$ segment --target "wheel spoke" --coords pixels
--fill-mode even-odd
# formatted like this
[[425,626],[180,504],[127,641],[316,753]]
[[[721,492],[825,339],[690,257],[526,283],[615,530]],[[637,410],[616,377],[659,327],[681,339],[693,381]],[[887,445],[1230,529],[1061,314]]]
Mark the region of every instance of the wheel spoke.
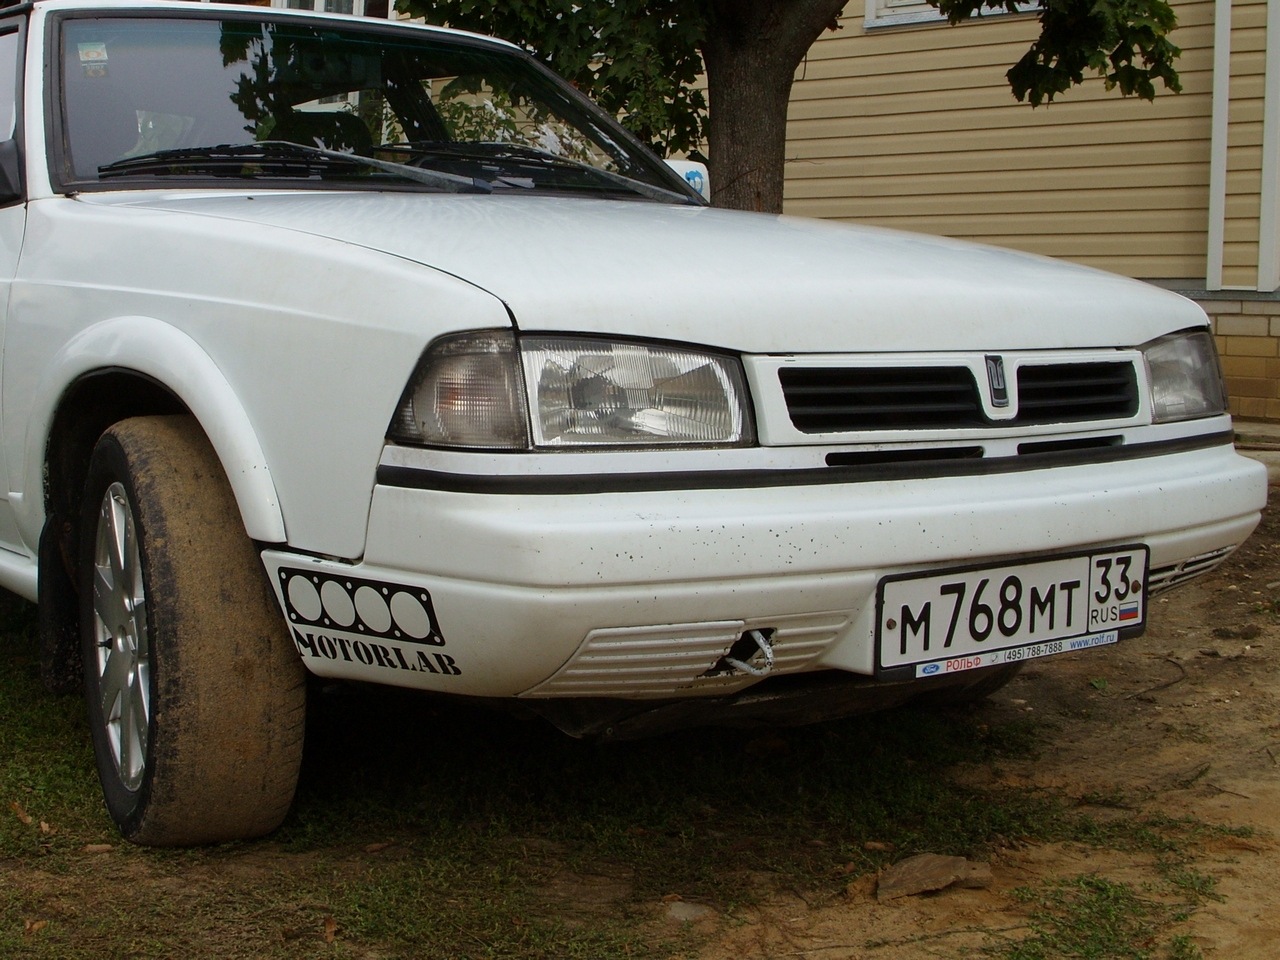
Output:
[[128,721],[127,710],[119,724],[117,733],[118,737],[117,753],[120,776],[123,783],[127,786],[132,782],[134,767],[138,763],[136,747],[132,727]]
[[120,589],[127,609],[133,614],[141,611],[145,598],[141,561],[136,536],[136,528],[126,504],[122,503],[121,508],[125,513],[120,549],[121,567]]
[[135,673],[129,689],[124,692],[121,705],[120,728],[120,767],[123,781],[128,785],[140,778],[145,760],[147,729],[146,691],[142,688],[140,673]]
[[99,684],[100,700],[104,718],[109,722],[118,719],[122,707],[120,701],[128,695],[128,687],[134,672],[132,658],[128,653],[112,649],[108,651]]
[[132,612],[132,634],[139,673],[144,679],[149,676],[150,654],[150,648],[149,635],[147,627],[145,606],[140,601]]
[[137,716],[140,729],[143,733],[143,741],[145,745],[147,731],[151,713],[150,706],[150,666],[148,660],[140,659],[136,676],[136,700],[138,712]]
[[106,536],[106,545],[113,583],[122,586],[125,582],[126,552],[126,538],[129,525],[127,513],[127,506],[109,491],[104,503],[104,512],[107,523]]
[[109,580],[108,570],[96,565],[93,580],[93,590],[94,612],[99,622],[109,636],[115,636],[125,629],[130,619],[130,613],[126,607],[124,597],[115,584]]

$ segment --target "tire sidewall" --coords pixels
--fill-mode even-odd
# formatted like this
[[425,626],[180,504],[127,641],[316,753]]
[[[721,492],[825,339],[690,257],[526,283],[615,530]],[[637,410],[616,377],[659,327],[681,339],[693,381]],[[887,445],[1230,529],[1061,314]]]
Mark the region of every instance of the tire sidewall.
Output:
[[[157,738],[156,715],[160,708],[159,695],[164,658],[155,642],[156,634],[153,612],[152,572],[148,549],[150,541],[148,519],[140,508],[140,501],[128,457],[118,440],[108,431],[99,441],[93,453],[81,505],[79,559],[77,574],[80,600],[80,629],[86,698],[96,763],[108,811],[124,837],[129,838],[137,833],[151,793],[156,764]],[[148,737],[142,782],[136,790],[131,790],[123,783],[108,740],[99,689],[93,603],[96,542],[100,511],[106,491],[114,483],[120,483],[126,494],[140,556],[145,597],[144,617],[148,634],[149,664],[149,698]]]

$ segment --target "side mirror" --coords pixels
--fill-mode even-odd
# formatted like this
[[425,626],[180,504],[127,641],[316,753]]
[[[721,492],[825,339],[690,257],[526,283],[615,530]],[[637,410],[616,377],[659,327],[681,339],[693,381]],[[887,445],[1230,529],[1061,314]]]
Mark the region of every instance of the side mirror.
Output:
[[23,199],[23,193],[21,172],[21,159],[17,141],[10,139],[0,143],[0,204],[6,204]]
[[703,199],[710,201],[710,188],[708,172],[706,165],[696,161],[666,159],[666,164],[686,181]]

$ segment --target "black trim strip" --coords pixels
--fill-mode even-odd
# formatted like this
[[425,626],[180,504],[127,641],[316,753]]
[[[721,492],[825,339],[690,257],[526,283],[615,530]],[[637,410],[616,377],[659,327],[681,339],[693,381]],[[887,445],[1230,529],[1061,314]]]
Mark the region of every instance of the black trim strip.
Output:
[[1110,463],[1172,454],[1230,444],[1235,436],[1230,430],[1188,438],[1080,451],[1059,451],[998,458],[896,463],[877,465],[779,470],[695,471],[532,476],[526,475],[484,476],[388,465],[378,467],[376,479],[379,486],[490,494],[553,495],[715,489],[743,489],[951,477],[986,476],[1070,466]]

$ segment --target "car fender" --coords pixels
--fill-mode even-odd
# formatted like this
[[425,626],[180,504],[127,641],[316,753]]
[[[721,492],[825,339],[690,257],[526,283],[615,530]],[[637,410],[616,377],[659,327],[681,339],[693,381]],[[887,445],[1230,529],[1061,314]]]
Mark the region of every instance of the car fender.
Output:
[[[128,370],[146,376],[168,389],[191,411],[207,435],[225,471],[249,537],[262,542],[279,543],[286,541],[284,518],[266,457],[247,413],[215,362],[191,337],[162,320],[143,316],[123,316],[99,322],[75,334],[52,358],[34,392],[24,445],[24,489],[40,491],[48,435],[58,403],[70,384],[91,373],[106,369]],[[43,521],[43,503],[23,500],[19,519],[24,537],[34,544]]]

